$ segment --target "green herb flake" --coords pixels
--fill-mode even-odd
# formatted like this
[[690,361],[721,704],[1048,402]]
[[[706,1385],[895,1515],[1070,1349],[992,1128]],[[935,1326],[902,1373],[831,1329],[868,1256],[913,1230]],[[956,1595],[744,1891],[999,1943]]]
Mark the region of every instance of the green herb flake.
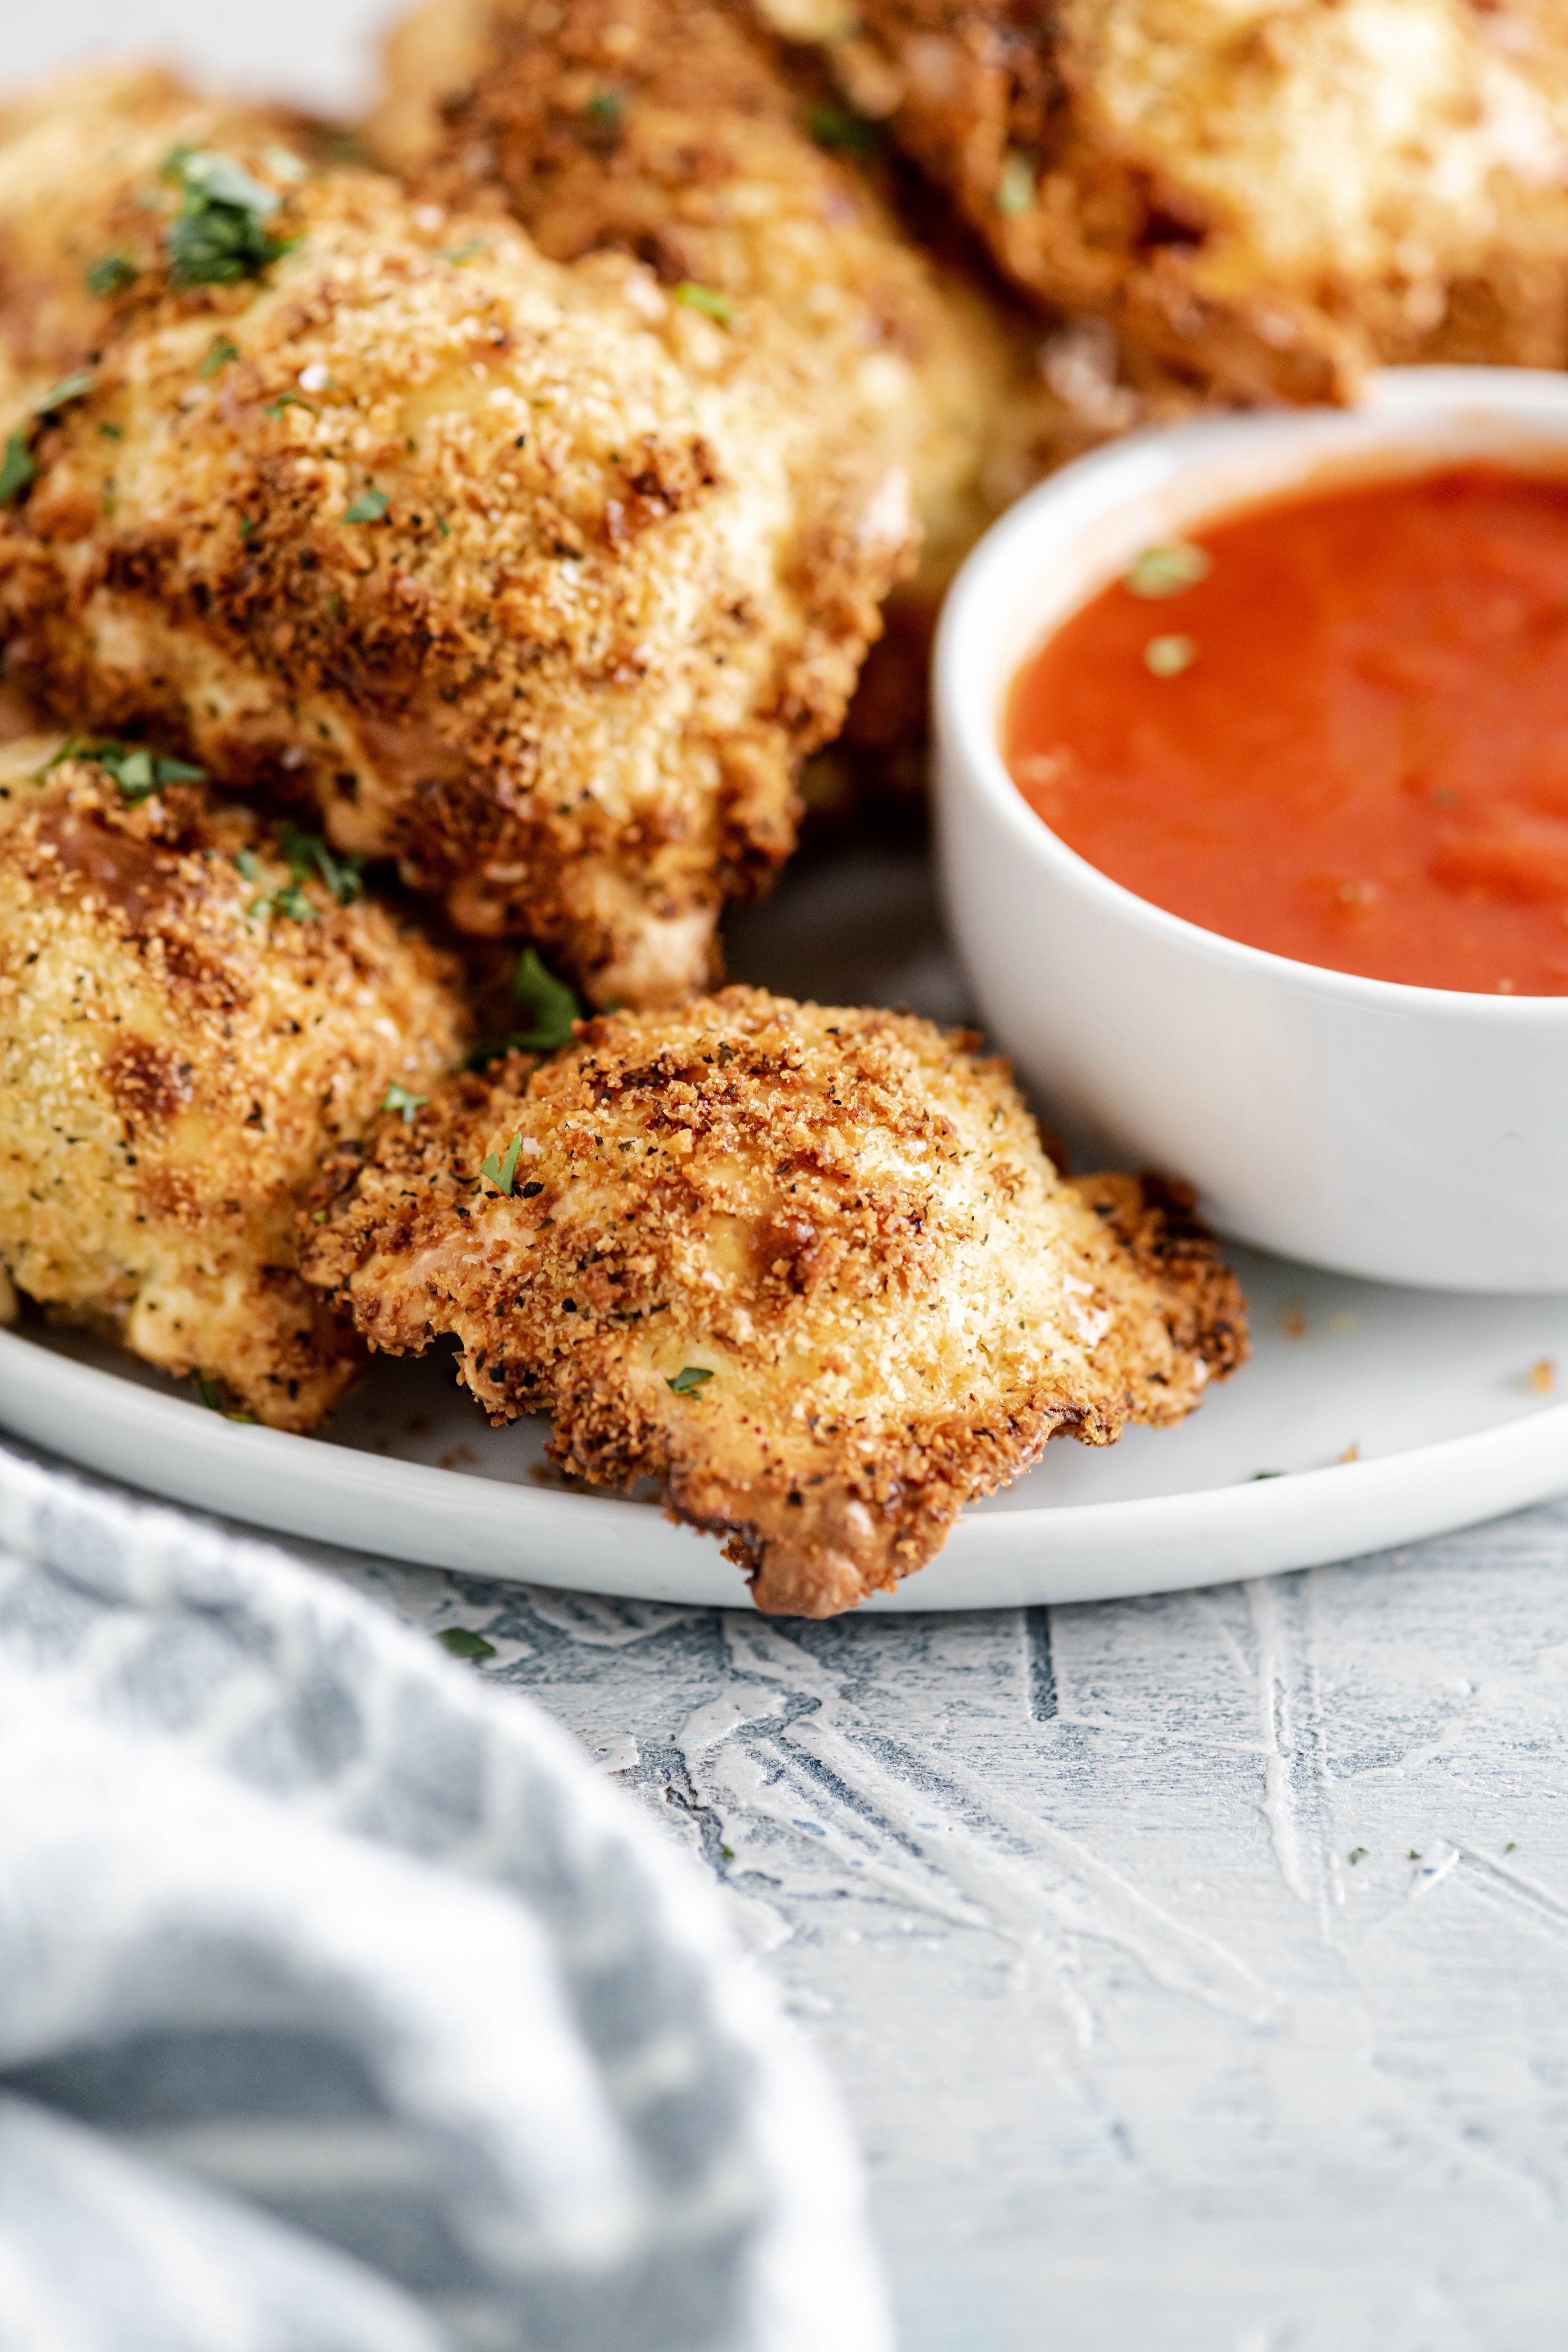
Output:
[[994,199],[995,210],[1006,217],[1015,217],[1033,209],[1036,200],[1036,171],[1029,158],[1015,151],[1006,156],[998,181]]
[[1149,641],[1143,651],[1144,665],[1153,676],[1162,678],[1175,677],[1189,668],[1196,658],[1197,649],[1193,640],[1187,636],[1173,635],[1158,636]]
[[53,386],[33,404],[33,414],[41,416],[47,415],[93,390],[96,379],[91,370],[72,373]]
[[194,1376],[194,1381],[200,1402],[208,1410],[220,1414],[225,1411],[220,1392],[216,1382],[205,1372],[198,1371]]
[[440,536],[445,539],[450,536],[449,529],[444,517],[437,515],[436,519],[437,527]]
[[238,348],[228,336],[219,334],[197,371],[198,378],[204,381],[210,380],[240,356]]
[[1506,1853],[1511,1853],[1518,1850],[1516,1841],[1510,1840],[1505,1845],[1502,1851]]
[[512,995],[533,1015],[530,1029],[513,1034],[510,1044],[521,1050],[551,1054],[570,1043],[580,1007],[574,991],[549,971],[534,950],[529,947],[521,954],[510,982]]
[[514,1178],[521,1147],[522,1138],[521,1132],[514,1139],[503,1160],[493,1152],[481,1162],[481,1174],[495,1185],[501,1193],[509,1197],[512,1195]]
[[621,122],[624,113],[624,101],[618,94],[612,92],[602,92],[590,99],[584,110],[590,121],[601,126],[616,126]]
[[809,135],[815,143],[826,152],[868,158],[880,152],[886,141],[882,125],[847,108],[829,104],[815,107],[806,118]]
[[1251,1475],[1251,1483],[1279,1478],[1287,1475],[1284,1471],[1274,1469],[1262,1469]]
[[297,392],[290,390],[284,392],[274,401],[264,405],[264,414],[271,419],[279,419],[288,407],[296,406],[305,410],[313,416],[319,415],[319,411],[311,402]]
[[122,439],[122,427],[117,424],[107,422],[100,422],[98,428],[100,436],[115,441]]
[[391,502],[389,495],[378,488],[373,486],[355,499],[341,518],[343,524],[355,525],[374,522],[384,518],[389,509]]
[[1367,1858],[1368,1850],[1359,1845],[1349,1852],[1348,1860],[1351,1865],[1354,1866],[1362,1860]]
[[455,267],[462,267],[489,251],[489,241],[481,237],[475,237],[458,249],[439,251],[436,257]]
[[683,280],[674,288],[675,299],[685,306],[711,318],[726,327],[733,325],[736,316],[735,306],[729,298],[718,290],[691,280]]
[[460,1627],[450,1627],[440,1632],[436,1637],[439,1643],[454,1656],[479,1664],[498,1655],[495,1645],[478,1633]]
[[307,898],[298,884],[291,884],[273,894],[273,903],[279,912],[293,920],[300,922],[318,922],[321,919],[319,909]]
[[256,274],[289,250],[291,242],[276,239],[266,226],[279,208],[279,197],[253,179],[233,158],[179,143],[165,159],[161,174],[176,184],[184,201],[164,235],[172,278],[176,286],[233,282]]
[[[196,765],[111,740],[92,747],[78,746],[76,755],[92,757],[110,778],[124,799],[132,803],[144,800],[160,789],[177,782],[206,781],[206,772]],[[70,755],[63,750],[60,757]]]
[[389,1085],[381,1108],[384,1113],[401,1113],[405,1126],[412,1125],[416,1110],[429,1101],[429,1097],[414,1094],[405,1089],[395,1080]]
[[239,520],[238,529],[241,541],[247,546],[255,536],[258,527],[255,520],[244,515]]
[[1423,1856],[1420,1851],[1414,1849],[1409,1849],[1407,1858],[1413,1862],[1423,1860]]
[[141,272],[135,262],[123,253],[115,252],[105,255],[92,264],[85,272],[85,282],[90,293],[101,298],[110,298],[126,291],[138,281]]
[[321,835],[308,832],[285,820],[279,829],[280,843],[296,885],[316,877],[322,881],[341,906],[353,904],[363,896],[364,854],[335,854]]
[[715,1374],[711,1369],[688,1365],[675,1377],[667,1380],[667,1386],[676,1394],[685,1396],[700,1391],[703,1385],[714,1378]]
[[1203,548],[1188,542],[1178,541],[1144,550],[1125,576],[1124,584],[1132,594],[1146,599],[1162,599],[1173,595],[1206,578],[1213,568],[1212,559]]
[[34,478],[37,470],[23,430],[12,432],[5,443],[4,457],[0,458],[0,505],[4,505],[18,495]]

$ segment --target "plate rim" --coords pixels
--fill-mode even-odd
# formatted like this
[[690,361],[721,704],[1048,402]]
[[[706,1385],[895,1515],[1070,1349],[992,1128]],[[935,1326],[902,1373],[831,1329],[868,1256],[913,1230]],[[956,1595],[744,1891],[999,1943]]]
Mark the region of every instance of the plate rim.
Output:
[[[1568,1491],[1568,1402],[1527,1411],[1492,1427],[1366,1459],[1157,1496],[962,1515],[938,1559],[871,1607],[945,1612],[1019,1604],[945,1591],[924,1582],[945,1567],[967,1581],[988,1569],[1010,1581],[1009,1570],[1032,1544],[1043,1559],[1068,1549],[1102,1554],[1143,1541],[1174,1546],[1206,1536],[1218,1547],[1212,1571],[1150,1563],[1142,1581],[1120,1587],[1121,1596],[1277,1573],[1415,1540]],[[464,1517],[524,1505],[528,1519],[541,1532],[607,1540],[618,1551],[627,1539],[676,1534],[702,1548],[689,1582],[735,1578],[725,1600],[698,1604],[749,1606],[749,1591],[709,1537],[676,1526],[658,1507],[613,1495],[581,1495],[416,1462],[209,1415],[201,1428],[170,1416],[206,1411],[195,1402],[74,1360],[11,1329],[0,1329],[0,1425],[100,1475],[127,1477],[103,1465],[112,1449],[117,1431],[123,1439],[174,1438],[189,1474],[142,1491],[174,1507],[222,1511],[221,1501],[192,1499],[193,1444],[203,1460],[193,1466],[207,1490],[216,1472],[255,1470],[259,1448],[307,1502],[331,1483],[340,1502],[374,1485],[379,1504],[418,1506],[418,1525],[460,1493]],[[352,1534],[310,1529],[297,1511],[245,1523],[276,1538],[330,1543],[372,1555],[444,1566],[427,1559],[428,1543],[401,1551],[387,1541],[384,1528],[356,1545]],[[1405,1537],[1379,1536],[1389,1509],[1416,1489],[1431,1495],[1474,1487],[1477,1508],[1438,1503]],[[93,1451],[58,1439],[60,1419],[79,1418],[85,1405],[111,1447]],[[539,1563],[521,1580],[570,1587],[574,1580]],[[1370,1537],[1360,1546],[1331,1532],[1363,1517]],[[1256,1544],[1262,1555],[1254,1568],[1227,1556],[1237,1541]],[[649,1599],[669,1573],[650,1560],[646,1583]],[[461,1571],[517,1581],[504,1565]],[[586,1562],[576,1589],[605,1590]],[[1331,1530],[1328,1549],[1304,1530],[1314,1522]],[[17,1379],[25,1380],[30,1408],[17,1415]]]

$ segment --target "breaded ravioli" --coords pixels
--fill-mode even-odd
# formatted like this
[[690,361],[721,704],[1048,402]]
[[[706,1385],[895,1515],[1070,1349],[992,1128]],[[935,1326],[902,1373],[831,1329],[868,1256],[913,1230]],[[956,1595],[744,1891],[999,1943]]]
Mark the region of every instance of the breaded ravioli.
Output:
[[943,258],[915,240],[899,217],[879,126],[846,109],[809,54],[773,40],[745,0],[426,0],[389,40],[386,94],[368,135],[420,195],[448,206],[504,205],[546,255],[562,261],[614,249],[645,259],[664,287],[733,306],[763,364],[815,371],[866,447],[908,473],[922,542],[917,576],[896,592],[847,728],[856,748],[906,754],[922,734],[930,635],[939,600],[963,556],[995,515],[1045,473],[1112,430],[1175,412],[1187,396],[1152,369],[1138,390],[1116,379],[1116,354],[1070,331],[1054,338],[968,256],[968,236],[947,235]]
[[463,1053],[467,1029],[453,962],[360,889],[358,874],[299,831],[271,834],[247,807],[220,804],[204,783],[170,781],[172,762],[123,744],[79,757],[58,737],[27,737],[0,746],[0,1265],[18,1289],[51,1308],[114,1334],[134,1353],[174,1374],[203,1373],[245,1412],[277,1428],[309,1430],[363,1370],[363,1349],[297,1275],[299,1203],[323,1155],[361,1135],[387,1101],[428,1095]]
[[1077,1190],[1053,1171],[1003,1063],[974,1058],[974,1040],[904,1015],[817,1007],[735,987],[675,1014],[601,1016],[555,1061],[455,1081],[408,1123],[392,1120],[324,1173],[303,1265],[377,1349],[417,1352],[446,1332],[461,1342],[459,1376],[497,1421],[533,1411],[553,1415],[552,1455],[566,1471],[611,1486],[657,1478],[675,1515],[725,1536],[763,1610],[829,1616],[894,1583],[934,1556],[962,1506],[1027,1468],[1054,1433],[1107,1444],[1131,1422],[1178,1422],[1246,1355],[1244,1302],[1178,1192],[1116,1178]]
[[12,674],[94,727],[146,730],[235,782],[313,806],[336,847],[398,858],[408,883],[441,894],[464,929],[531,934],[573,966],[594,1001],[678,1002],[710,975],[721,902],[763,884],[793,845],[798,761],[838,728],[885,591],[905,565],[910,537],[906,475],[862,442],[810,370],[753,365],[736,322],[672,297],[636,261],[610,255],[563,269],[502,221],[443,215],[371,172],[306,173],[258,136],[217,152],[171,150],[160,177],[138,147],[124,167],[124,195],[146,205],[134,299],[106,309],[100,357],[61,385],[36,382],[0,404],[0,438],[10,451],[0,523],[0,624],[13,631]]
[[820,32],[846,82],[887,119],[909,151],[952,195],[1015,282],[1047,304],[1098,310],[1168,362],[1238,397],[1343,398],[1376,362],[1446,359],[1560,367],[1568,360],[1568,22],[1551,0],[1339,0],[1339,5],[1278,5],[1278,0],[760,0],[767,14]]
[[235,148],[269,156],[268,184],[279,187],[321,158],[329,139],[321,128],[281,108],[247,105],[190,92],[161,68],[89,68],[0,100],[0,395],[10,380],[47,390],[95,358],[109,334],[161,291],[163,281],[163,207],[148,203],[149,191],[167,192],[161,168],[176,147],[194,152]]

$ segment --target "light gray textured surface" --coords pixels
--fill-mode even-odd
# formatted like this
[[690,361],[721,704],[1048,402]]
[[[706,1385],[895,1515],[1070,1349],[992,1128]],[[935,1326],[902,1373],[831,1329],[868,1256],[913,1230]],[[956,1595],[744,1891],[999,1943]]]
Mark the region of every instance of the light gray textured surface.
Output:
[[1568,1506],[1555,1506],[1400,1555],[1189,1596],[1037,1612],[809,1624],[510,1591],[410,1570],[350,1571],[415,1622],[482,1628],[499,1654],[477,1671],[524,1688],[585,1741],[727,1885],[750,1938],[833,2064],[861,2130],[909,2352],[1546,2352],[1568,2340]]

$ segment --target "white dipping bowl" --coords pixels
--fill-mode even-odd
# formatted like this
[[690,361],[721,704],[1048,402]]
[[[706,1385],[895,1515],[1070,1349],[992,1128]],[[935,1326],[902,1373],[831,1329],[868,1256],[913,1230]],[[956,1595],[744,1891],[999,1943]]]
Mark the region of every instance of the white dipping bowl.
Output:
[[1434,368],[1386,372],[1355,411],[1236,415],[1135,436],[1067,467],[1021,500],[979,543],[951,590],[935,652],[937,828],[950,922],[987,1026],[1034,1095],[1096,1150],[1196,1183],[1205,1214],[1222,1233],[1324,1267],[1380,1280],[1466,1290],[1568,1291],[1568,999],[1492,996],[1398,984],[1314,967],[1223,938],[1142,899],[1079,857],[1029,807],[1009,776],[1000,747],[1009,694],[1019,671],[1061,624],[1152,546],[1184,536],[1260,499],[1344,482],[1415,475],[1477,459],[1568,473],[1568,378],[1527,371]]

